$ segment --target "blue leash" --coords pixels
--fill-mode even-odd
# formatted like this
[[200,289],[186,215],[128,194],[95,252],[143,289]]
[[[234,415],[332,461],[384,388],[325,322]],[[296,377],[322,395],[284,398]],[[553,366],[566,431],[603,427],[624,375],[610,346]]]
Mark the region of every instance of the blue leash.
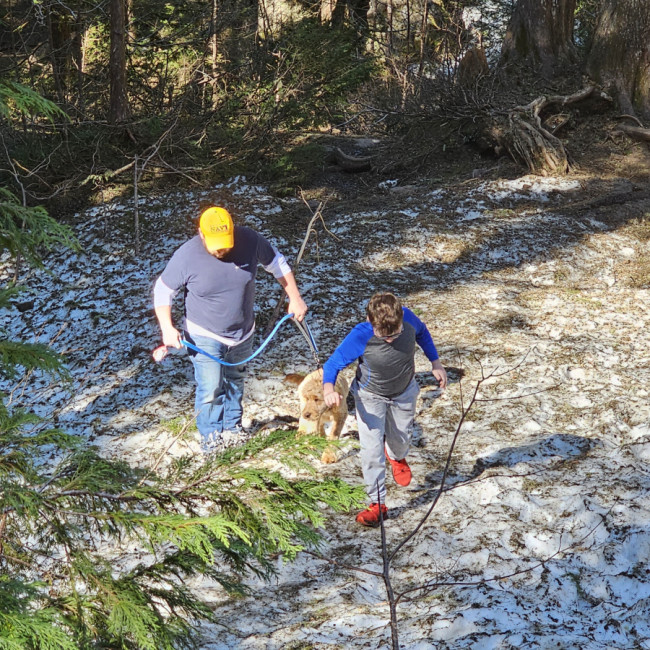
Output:
[[[227,362],[214,356],[190,342],[181,338],[181,344],[190,349],[206,356],[212,360],[224,366],[232,367],[242,365],[252,360],[261,353],[284,322],[295,317],[291,313],[285,315],[275,326],[271,332],[256,351],[251,354],[247,359],[234,363]],[[294,321],[305,337],[317,361],[318,361],[318,351],[313,337],[306,322]]]

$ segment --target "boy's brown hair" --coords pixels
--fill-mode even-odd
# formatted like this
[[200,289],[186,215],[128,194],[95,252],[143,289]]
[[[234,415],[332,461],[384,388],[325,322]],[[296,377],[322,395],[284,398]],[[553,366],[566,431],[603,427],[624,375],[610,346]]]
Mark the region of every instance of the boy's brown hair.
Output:
[[389,336],[400,331],[403,321],[403,314],[402,305],[400,299],[392,293],[388,292],[378,292],[371,297],[366,310],[368,318],[375,332],[379,336]]

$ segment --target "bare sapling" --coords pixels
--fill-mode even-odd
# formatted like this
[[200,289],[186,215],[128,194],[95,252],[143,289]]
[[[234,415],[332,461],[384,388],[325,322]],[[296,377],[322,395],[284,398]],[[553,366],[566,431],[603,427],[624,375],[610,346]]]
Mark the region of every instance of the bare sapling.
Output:
[[501,370],[497,368],[487,372],[479,359],[475,359],[480,367],[480,377],[476,382],[469,401],[465,403],[462,381],[459,381],[460,416],[449,446],[440,483],[428,508],[415,527],[391,548],[387,544],[385,521],[380,508],[380,541],[383,567],[381,572],[341,563],[315,552],[307,551],[310,555],[341,568],[375,576],[383,581],[386,592],[390,615],[391,642],[393,650],[399,650],[399,623],[397,609],[398,604],[403,601],[412,601],[431,594],[435,589],[453,586],[475,586],[506,579],[531,572],[553,559],[582,545],[605,522],[607,515],[603,516],[600,522],[589,530],[579,539],[564,547],[561,536],[557,551],[543,559],[535,559],[525,568],[503,575],[471,581],[437,580],[430,580],[420,585],[410,586],[400,591],[394,589],[391,567],[397,556],[420,532],[438,504],[442,495],[449,489],[446,485],[453,456],[464,425],[469,414],[476,405],[483,402],[506,401],[518,400],[552,390],[554,386],[511,396],[484,397],[481,392],[486,382],[506,375],[518,369],[525,362],[525,356],[517,365]]
[[[292,267],[294,275],[297,275],[297,269],[300,264],[311,235],[316,232],[315,227],[316,222],[320,220],[325,230],[336,239],[339,239],[327,229],[323,216],[322,211],[328,201],[326,200],[319,203],[315,211],[312,210],[301,190],[301,198],[311,213],[311,217],[305,234],[298,253]],[[273,312],[266,326],[263,337],[267,337],[270,333],[277,322],[280,312],[284,305],[286,296],[283,290],[279,297]]]

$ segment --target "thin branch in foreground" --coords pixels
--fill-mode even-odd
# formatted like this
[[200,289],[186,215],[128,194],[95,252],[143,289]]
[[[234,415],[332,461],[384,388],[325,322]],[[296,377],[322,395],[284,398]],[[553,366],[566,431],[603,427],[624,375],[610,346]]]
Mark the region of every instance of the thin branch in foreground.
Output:
[[391,642],[394,650],[399,650],[398,622],[397,617],[396,602],[390,576],[390,565],[391,557],[389,556],[386,538],[386,533],[383,514],[381,508],[381,502],[379,484],[377,480],[377,501],[379,509],[379,515],[381,534],[382,564],[382,576],[387,595],[390,614]]
[[[527,354],[514,366],[503,371],[497,368],[487,373],[479,359],[478,361],[481,371],[481,378],[477,381],[468,404],[465,407],[462,381],[459,382],[460,403],[461,415],[453,436],[448,452],[442,477],[436,494],[430,506],[414,529],[402,539],[389,554],[387,547],[383,517],[380,516],[381,536],[381,545],[383,561],[383,572],[378,572],[365,570],[358,567],[345,566],[349,570],[366,573],[382,578],[385,585],[390,614],[391,637],[393,650],[399,650],[397,610],[397,604],[409,593],[420,590],[430,590],[438,586],[467,585],[477,585],[489,580],[475,581],[466,583],[456,582],[443,582],[429,583],[402,592],[395,596],[390,576],[390,565],[400,550],[418,534],[434,510],[440,498],[445,491],[452,458],[457,442],[466,419],[475,404],[481,401],[493,401],[478,397],[480,390],[486,381],[495,377],[500,377],[519,368],[526,359]],[[489,579],[491,581],[500,580],[532,570],[567,550],[560,548],[556,553],[534,566],[508,575]],[[327,562],[341,566],[338,562],[311,552],[310,555]],[[526,394],[507,399],[519,399],[530,395]],[[575,544],[579,543],[593,532],[594,528],[583,538]]]
[[[503,376],[518,369],[525,361],[530,351],[529,350],[517,364],[503,371],[499,371],[498,367],[486,374],[484,367],[479,358],[477,361],[481,369],[481,379],[478,380],[475,386],[474,391],[466,408],[462,405],[462,391],[461,394],[461,417],[457,426],[450,445],[446,460],[445,466],[438,491],[429,509],[424,515],[413,531],[409,534],[395,547],[390,556],[389,561],[392,561],[395,556],[400,549],[417,534],[432,513],[440,498],[445,489],[445,485],[448,475],[452,457],[457,441],[466,418],[473,406],[480,401],[478,397],[480,389],[485,382],[490,379]],[[463,382],[461,378],[458,385],[462,389]]]
[[567,553],[569,551],[582,545],[584,541],[593,535],[597,529],[604,525],[608,516],[619,501],[617,499],[605,513],[601,515],[603,519],[590,529],[580,538],[571,544],[561,547],[562,535],[560,535],[559,546],[558,550],[546,558],[537,561],[534,565],[514,571],[508,574],[486,578],[476,581],[457,581],[435,582],[425,584],[402,591],[397,597],[396,603],[403,599],[410,603],[417,598],[412,598],[404,599],[404,595],[419,591],[429,591],[435,588],[443,586],[477,586],[489,583],[505,580],[534,571],[560,555]]
[[[306,200],[301,190],[301,197],[303,201],[312,214],[311,218],[308,224],[307,229],[300,248],[293,265],[293,269],[294,275],[297,275],[297,269],[299,265],[314,227],[315,222],[319,219],[325,228],[325,223],[322,215],[322,211],[327,202],[327,198],[324,202],[319,202],[315,212],[311,210],[311,208]],[[285,295],[283,290],[279,297],[273,312],[266,326],[263,336],[268,336],[275,325],[285,301]],[[331,232],[330,234],[336,238]]]

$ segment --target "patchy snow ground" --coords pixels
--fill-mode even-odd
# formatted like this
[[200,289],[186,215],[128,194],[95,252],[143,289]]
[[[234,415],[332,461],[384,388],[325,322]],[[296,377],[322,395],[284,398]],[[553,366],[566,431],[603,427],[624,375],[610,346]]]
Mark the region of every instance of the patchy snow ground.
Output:
[[[414,592],[398,606],[400,642],[405,649],[446,648],[650,648],[650,308],[648,220],[617,218],[618,206],[567,213],[567,207],[585,199],[585,180],[527,177],[512,181],[482,181],[430,191],[387,185],[359,207],[328,204],[318,233],[296,273],[311,311],[309,322],[325,356],[360,319],[369,296],[377,289],[394,289],[428,324],[453,381],[444,395],[427,379],[425,357],[418,352],[418,376],[422,385],[415,445],[409,457],[415,481],[405,490],[389,480],[387,538],[392,549],[416,525],[435,496],[459,416],[460,393],[469,396],[482,370],[511,371],[484,384],[481,397],[502,399],[475,404],[459,437],[446,489],[427,524],[395,557],[391,576],[396,593],[434,582],[482,583],[436,587]],[[85,252],[53,255],[46,261],[53,273],[30,272],[15,308],[0,313],[0,324],[15,338],[48,342],[67,355],[73,384],[51,386],[36,375],[11,388],[13,404],[28,404],[69,431],[80,433],[109,453],[145,464],[170,444],[176,418],[192,415],[192,366],[182,353],[157,366],[149,359],[159,337],[151,306],[150,287],[174,249],[192,233],[196,206],[213,201],[231,208],[240,221],[269,235],[290,260],[295,256],[311,216],[299,201],[279,201],[240,178],[198,194],[181,193],[149,198],[141,207],[143,254],[133,256],[132,204],[106,204],[77,215],[77,230]],[[251,581],[252,597],[230,600],[213,584],[195,584],[214,605],[221,622],[204,628],[204,649],[373,648],[390,646],[389,614],[383,584],[375,578],[303,555],[293,564],[278,563],[278,577],[271,585]],[[289,323],[250,368],[245,413],[258,424],[299,413],[295,388],[281,381],[285,373],[311,370],[314,364],[299,332]],[[330,516],[321,552],[342,564],[381,571],[379,531],[360,529],[351,514]],[[319,469],[358,484],[360,477],[352,414],[348,419],[346,451],[339,463]],[[261,270],[258,282],[259,330],[263,329],[279,294],[276,282]],[[197,442],[176,443],[168,453],[179,455],[198,448]],[[0,264],[0,280],[5,281],[14,271],[5,258]]]

